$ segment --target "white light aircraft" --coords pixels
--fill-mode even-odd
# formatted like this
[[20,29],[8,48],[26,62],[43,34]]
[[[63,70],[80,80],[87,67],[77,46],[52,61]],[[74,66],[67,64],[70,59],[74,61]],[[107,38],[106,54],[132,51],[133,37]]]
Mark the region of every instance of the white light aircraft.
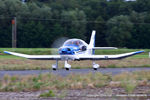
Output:
[[26,58],[28,59],[39,60],[56,60],[56,64],[53,64],[52,66],[53,70],[56,70],[58,67],[58,61],[60,60],[64,60],[65,62],[64,66],[66,70],[69,70],[71,67],[70,63],[69,65],[68,62],[70,60],[79,60],[77,61],[84,60],[92,60],[93,62],[93,64],[92,65],[94,70],[97,70],[99,67],[99,65],[95,63],[95,60],[109,60],[120,59],[135,55],[141,53],[145,52],[143,51],[139,51],[127,53],[114,55],[94,55],[94,50],[97,49],[118,49],[114,47],[95,47],[95,37],[96,31],[93,30],[90,41],[90,43],[88,44],[82,40],[80,39],[70,39],[65,42],[64,43],[59,49],[59,55],[30,55],[24,54],[13,52],[8,51],[4,51],[4,53],[13,55]]

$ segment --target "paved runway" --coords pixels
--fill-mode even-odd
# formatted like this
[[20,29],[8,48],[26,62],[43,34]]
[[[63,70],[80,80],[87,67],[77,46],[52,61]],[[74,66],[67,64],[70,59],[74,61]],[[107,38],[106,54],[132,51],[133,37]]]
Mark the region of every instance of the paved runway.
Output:
[[140,71],[144,70],[148,71],[149,70],[150,72],[150,68],[100,68],[96,71],[92,69],[71,69],[68,71],[67,71],[64,69],[59,69],[55,71],[51,70],[23,70],[19,71],[21,70],[17,71],[0,71],[0,77],[2,77],[7,74],[8,75],[12,76],[13,75],[37,75],[43,73],[51,73],[59,75],[64,76],[68,75],[72,73],[74,74],[78,74],[85,73],[83,74],[91,72],[93,73],[98,72],[100,72],[104,74],[111,73],[109,74],[115,75],[123,72],[127,72]]

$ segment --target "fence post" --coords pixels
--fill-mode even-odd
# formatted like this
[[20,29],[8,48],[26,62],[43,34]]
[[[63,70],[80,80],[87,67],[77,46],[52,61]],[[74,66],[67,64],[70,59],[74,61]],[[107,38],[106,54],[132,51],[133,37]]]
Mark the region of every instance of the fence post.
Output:
[[17,46],[17,20],[15,16],[14,19],[12,21],[12,48],[16,48]]

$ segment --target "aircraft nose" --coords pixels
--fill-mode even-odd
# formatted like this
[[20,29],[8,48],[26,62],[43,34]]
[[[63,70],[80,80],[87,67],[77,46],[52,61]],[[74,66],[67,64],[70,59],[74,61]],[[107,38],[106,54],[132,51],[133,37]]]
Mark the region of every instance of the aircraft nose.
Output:
[[67,51],[67,49],[63,48],[62,51],[62,53],[66,53]]
[[67,48],[67,51],[71,51],[71,49],[69,48]]
[[73,54],[73,51],[69,48],[62,48],[60,52],[60,54]]

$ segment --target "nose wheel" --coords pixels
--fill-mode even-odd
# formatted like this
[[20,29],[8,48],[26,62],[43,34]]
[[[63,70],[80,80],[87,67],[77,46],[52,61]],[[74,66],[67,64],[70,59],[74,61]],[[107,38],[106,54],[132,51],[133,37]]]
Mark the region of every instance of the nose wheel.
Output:
[[66,62],[65,60],[65,65],[64,66],[66,70],[69,70],[71,67],[70,63],[69,65],[67,60]]

